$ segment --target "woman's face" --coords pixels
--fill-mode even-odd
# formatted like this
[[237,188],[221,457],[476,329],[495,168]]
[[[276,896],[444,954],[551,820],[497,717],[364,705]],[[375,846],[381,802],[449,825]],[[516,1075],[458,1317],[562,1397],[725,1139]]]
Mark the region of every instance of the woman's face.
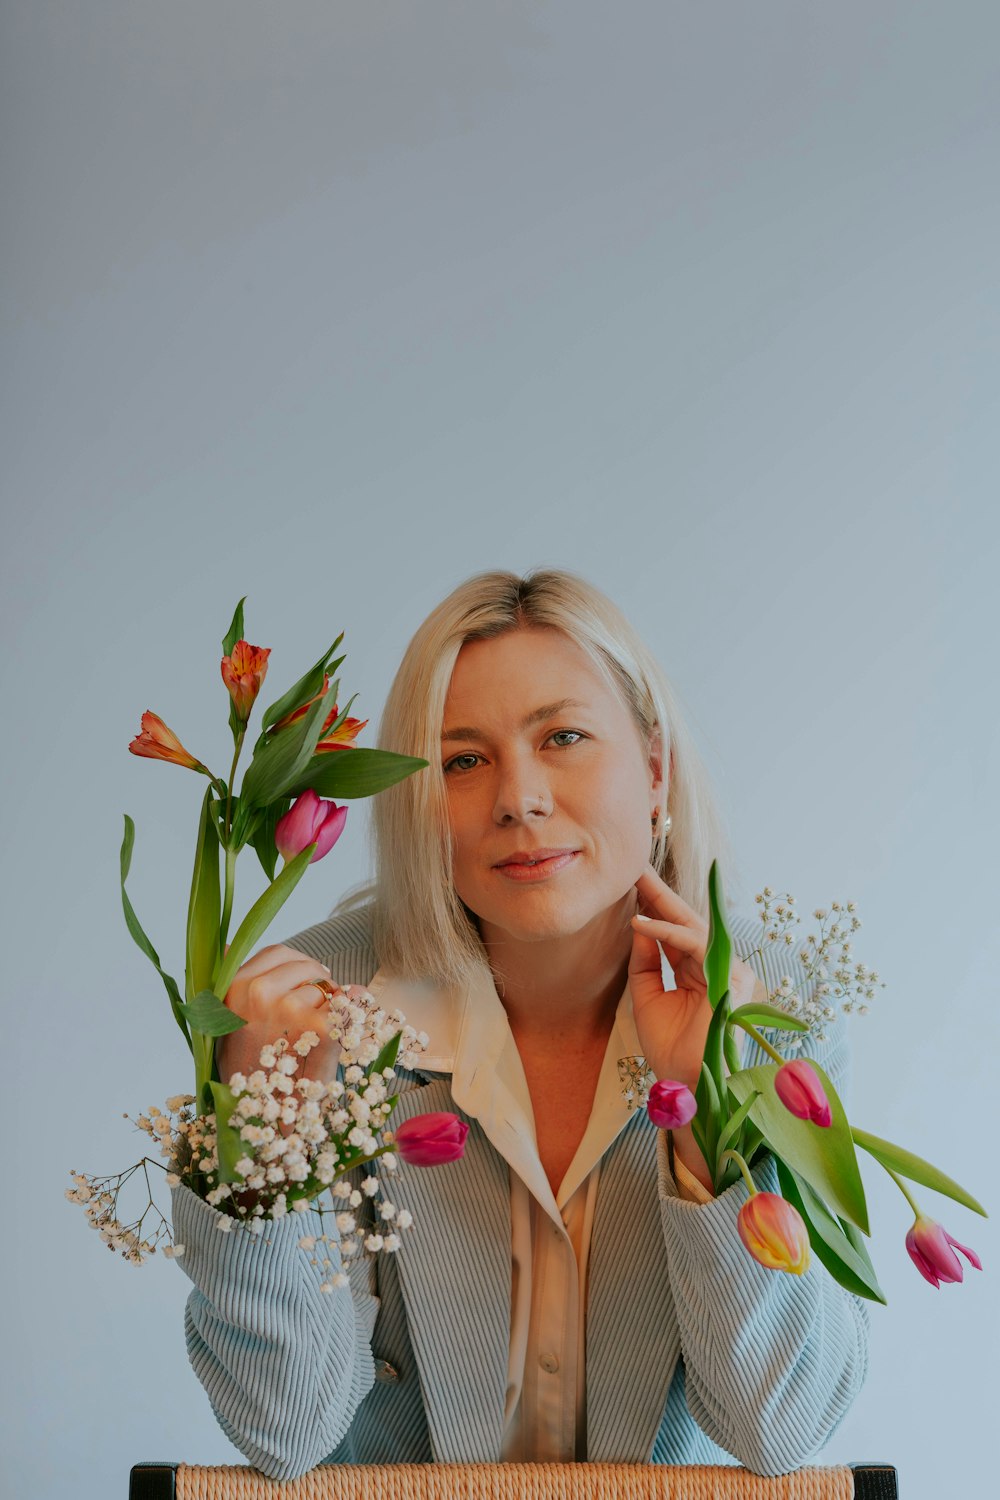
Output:
[[[524,941],[573,934],[627,896],[649,860],[652,810],[658,805],[660,766],[648,764],[640,733],[628,709],[602,679],[583,650],[558,629],[530,627],[462,645],[449,685],[443,721],[442,754],[452,845],[454,887],[465,905],[485,923]],[[534,878],[518,878],[498,867],[514,853],[544,849],[574,850],[570,858],[541,867]]]

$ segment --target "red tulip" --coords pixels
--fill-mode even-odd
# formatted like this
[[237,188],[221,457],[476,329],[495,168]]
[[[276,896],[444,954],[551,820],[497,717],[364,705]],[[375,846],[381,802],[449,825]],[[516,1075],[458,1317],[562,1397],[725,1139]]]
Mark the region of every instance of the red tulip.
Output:
[[412,1117],[395,1129],[393,1149],[410,1165],[422,1167],[433,1166],[457,1160],[462,1156],[469,1126],[455,1115],[447,1112],[431,1112]]
[[687,1125],[697,1112],[695,1096],[685,1084],[674,1080],[658,1080],[650,1089],[647,1101],[647,1110],[652,1123],[659,1129],[672,1130]]
[[309,862],[313,863],[325,856],[333,846],[343,830],[348,810],[346,805],[339,806],[333,801],[321,799],[311,787],[300,795],[285,815],[278,821],[275,831],[275,842],[279,852],[286,862],[294,858],[313,842],[318,844]]
[[780,1100],[791,1113],[799,1118],[811,1121],[822,1127],[832,1126],[831,1109],[820,1078],[806,1059],[796,1059],[782,1065],[778,1070],[774,1082],[775,1090]]
[[810,1260],[808,1233],[802,1218],[794,1207],[779,1195],[767,1192],[756,1192],[740,1209],[737,1220],[738,1233],[749,1253],[765,1268],[787,1271],[800,1276],[807,1270]]
[[186,750],[181,743],[158,716],[147,710],[141,717],[141,732],[129,743],[128,750],[136,755],[165,761],[199,771],[206,771],[206,767]]
[[241,722],[246,723],[267,671],[267,666],[270,649],[254,646],[242,639],[235,643],[230,656],[223,657],[221,664],[222,677],[233,701],[236,716]]
[[952,1247],[961,1251],[975,1268],[982,1270],[982,1264],[976,1253],[956,1240],[938,1223],[919,1213],[906,1236],[906,1249],[921,1275],[936,1288],[943,1282],[962,1282],[963,1269]]

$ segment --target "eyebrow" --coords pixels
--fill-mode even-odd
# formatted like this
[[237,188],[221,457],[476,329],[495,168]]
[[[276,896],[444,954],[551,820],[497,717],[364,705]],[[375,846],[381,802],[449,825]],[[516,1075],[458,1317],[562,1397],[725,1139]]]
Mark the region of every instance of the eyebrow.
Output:
[[[527,714],[518,727],[522,730],[530,727],[535,723],[553,716],[567,708],[587,708],[585,704],[570,698],[564,698],[554,702],[542,705]],[[458,726],[442,732],[441,740],[481,740],[485,738],[482,731],[474,727]]]

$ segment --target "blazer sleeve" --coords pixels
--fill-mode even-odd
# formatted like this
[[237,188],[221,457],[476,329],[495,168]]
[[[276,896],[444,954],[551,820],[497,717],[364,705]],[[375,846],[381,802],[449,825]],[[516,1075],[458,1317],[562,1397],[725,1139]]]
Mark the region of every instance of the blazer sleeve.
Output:
[[342,1440],[359,1405],[374,1383],[371,1337],[379,1303],[366,1285],[370,1268],[363,1260],[351,1268],[351,1286],[320,1292],[320,1281],[340,1269],[339,1249],[329,1248],[332,1269],[316,1265],[297,1242],[304,1235],[336,1234],[332,1216],[309,1211],[269,1222],[259,1238],[238,1226],[226,1234],[216,1228],[223,1215],[182,1184],[172,1190],[174,1234],[185,1251],[176,1262],[194,1284],[185,1307],[185,1337],[189,1358],[224,1433],[253,1466],[276,1481],[295,1479],[322,1461]]
[[[380,1302],[374,1294],[374,1268],[365,1256],[346,1262],[351,1285],[322,1293],[319,1284],[342,1268],[333,1213],[321,1216],[313,1209],[268,1222],[258,1238],[237,1225],[228,1233],[217,1229],[224,1216],[182,1184],[172,1190],[173,1239],[185,1249],[176,1263],[194,1283],[185,1307],[185,1337],[189,1358],[223,1432],[252,1465],[273,1480],[296,1479],[327,1457],[344,1438],[358,1407],[375,1382],[371,1338]],[[329,920],[285,941],[327,963],[340,983],[366,983],[375,967],[362,924],[355,917],[346,922]],[[298,1243],[303,1236],[325,1233],[336,1243],[328,1251],[332,1266],[311,1265],[311,1256]]]
[[[686,1397],[691,1416],[704,1432],[749,1470],[764,1475],[784,1474],[809,1462],[837,1429],[865,1381],[869,1360],[869,1310],[867,1300],[843,1289],[814,1256],[803,1276],[766,1269],[750,1256],[737,1235],[737,1213],[749,1195],[742,1179],[706,1204],[684,1200],[670,1172],[664,1132],[658,1136],[658,1192],[686,1376]],[[803,1048],[824,1068],[842,1099],[847,1091],[849,1068],[845,1024],[841,1019],[827,1024],[828,1042]],[[779,1192],[775,1159],[768,1152],[750,1173],[761,1191]],[[748,1042],[744,1066],[769,1060]]]

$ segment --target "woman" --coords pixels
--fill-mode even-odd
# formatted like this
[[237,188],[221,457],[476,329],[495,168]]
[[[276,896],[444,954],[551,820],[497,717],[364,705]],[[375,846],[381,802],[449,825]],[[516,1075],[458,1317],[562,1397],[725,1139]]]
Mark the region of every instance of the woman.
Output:
[[[565,571],[483,572],[457,588],[417,630],[392,685],[378,736],[381,745],[428,759],[428,768],[378,795],[373,805],[378,877],[313,928],[256,954],[239,970],[226,1002],[249,1023],[220,1044],[220,1076],[251,1070],[263,1043],[312,1029],[328,998],[316,981],[366,986],[431,1038],[420,1068],[405,1073],[392,1123],[432,1110],[454,1110],[471,1126],[462,1161],[425,1172],[398,1170],[385,1189],[416,1221],[399,1254],[350,1265],[351,1286],[326,1295],[297,1238],[321,1230],[315,1213],[273,1224],[268,1241],[213,1233],[219,1214],[185,1188],[175,1188],[174,1221],[194,1287],[185,1313],[189,1354],[223,1428],[251,1463],[273,1478],[294,1478],[320,1462],[556,1460],[739,1464],[770,1475],[810,1461],[845,1415],[867,1372],[867,1308],[815,1264],[801,1278],[761,1268],[738,1241],[735,1217],[748,1192],[741,1181],[717,1197],[689,1126],[667,1137],[622,1098],[617,1060],[642,1055],[657,1076],[696,1085],[710,1012],[704,982],[708,870],[714,857],[728,870],[728,851],[696,753],[661,671],[620,611],[593,586]],[[814,1052],[842,1091],[847,1067],[842,1022]],[[729,985],[736,1004],[754,994],[755,973],[734,957]],[[737,953],[752,949],[760,923],[728,913]],[[309,1054],[307,1072],[332,1078],[337,1054],[331,1043]],[[753,1169],[759,1188],[777,1190],[772,1158]],[[661,947],[674,977],[663,980]]]

